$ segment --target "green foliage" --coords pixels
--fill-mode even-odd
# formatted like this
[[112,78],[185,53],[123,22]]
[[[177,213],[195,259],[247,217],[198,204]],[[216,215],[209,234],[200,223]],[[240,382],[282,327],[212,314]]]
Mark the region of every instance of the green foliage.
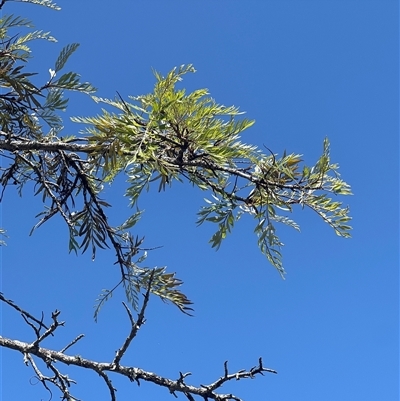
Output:
[[75,43],[68,45],[63,48],[59,56],[56,61],[55,66],[55,73],[56,73],[62,69],[71,55],[76,51],[79,46],[79,44]]
[[[0,228],[0,236],[3,237],[7,237],[6,233],[5,235],[6,231],[4,229]],[[0,245],[5,246],[6,244],[6,243],[2,238],[0,241]]]
[[[62,49],[53,69],[49,69],[50,79],[41,84],[35,73],[26,71],[31,53],[29,41],[39,39],[55,40],[49,33],[34,31],[22,36],[9,34],[9,30],[20,26],[31,28],[31,23],[19,17],[3,16],[0,20],[0,87],[4,89],[0,95],[0,148],[7,163],[1,170],[0,182],[4,189],[11,184],[16,186],[20,194],[27,183],[33,183],[35,195],[41,196],[44,206],[34,230],[58,213],[68,226],[70,252],[90,252],[94,260],[98,248],[113,248],[121,280],[111,289],[103,290],[96,303],[95,315],[119,286],[123,286],[128,300],[137,308],[139,292],[151,283],[151,292],[165,301],[170,301],[187,314],[191,312],[191,302],[179,289],[182,282],[164,268],[143,266],[148,252],[142,248],[143,239],[130,233],[143,214],[137,204],[142,192],[156,185],[160,191],[172,186],[174,181],[188,182],[206,192],[206,203],[198,213],[198,224],[209,222],[216,225],[216,231],[209,241],[216,250],[243,215],[254,220],[258,246],[273,266],[284,276],[281,249],[283,245],[277,234],[277,223],[299,230],[299,226],[288,216],[296,205],[312,209],[341,236],[349,237],[349,210],[333,197],[350,194],[350,187],[340,178],[337,164],[330,163],[329,142],[325,139],[321,156],[313,166],[305,166],[299,154],[284,154],[280,157],[241,140],[241,134],[255,122],[244,118],[237,107],[218,104],[204,88],[189,93],[178,87],[184,75],[196,72],[192,64],[175,68],[166,75],[154,72],[156,83],[152,92],[143,96],[129,97],[126,102],[119,94],[114,100],[93,96],[95,89],[90,83],[81,83],[76,72],[61,73],[69,58],[78,49],[78,44],[68,45]],[[93,100],[104,107],[97,116],[71,118],[73,122],[85,124],[85,129],[76,136],[60,136],[63,126],[60,114],[69,104],[64,91],[76,91],[92,95]],[[109,221],[106,210],[110,205],[101,197],[104,185],[123,172],[127,178],[126,195],[135,212],[123,223],[114,227]],[[31,3],[57,8],[50,0],[30,0]]]
[[89,142],[100,149],[92,154],[93,165],[102,167],[102,176],[105,181],[111,181],[120,171],[126,171],[129,185],[125,193],[132,205],[136,205],[142,191],[148,190],[153,182],[158,181],[158,189],[163,190],[175,180],[186,180],[202,189],[211,191],[212,197],[199,212],[198,225],[206,221],[217,224],[217,230],[210,240],[212,247],[219,248],[223,240],[244,213],[257,220],[255,230],[260,250],[283,276],[282,256],[280,250],[283,245],[276,233],[276,223],[282,223],[299,231],[299,226],[285,214],[277,214],[278,209],[286,213],[292,213],[294,204],[312,209],[341,236],[348,237],[350,228],[346,223],[350,220],[347,208],[343,208],[341,202],[334,201],[331,196],[350,194],[350,187],[338,176],[338,165],[330,163],[328,139],[324,139],[323,152],[316,165],[300,167],[302,162],[301,155],[284,153],[280,158],[273,154],[265,154],[255,146],[242,143],[238,136],[255,122],[236,118],[242,114],[237,108],[219,105],[209,95],[205,88],[186,94],[185,90],[175,88],[184,75],[195,71],[192,64],[171,70],[165,77],[155,71],[156,83],[152,94],[130,98],[134,103],[128,103],[119,98],[113,100],[94,97],[94,101],[117,108],[118,114],[103,109],[102,114],[95,117],[74,117],[73,121],[90,125],[86,130]]
[[[61,10],[61,8],[55,3],[51,0],[19,0],[22,2],[34,4],[43,6],[59,11],[57,10]],[[10,0],[12,1],[14,0]]]
[[3,41],[4,40],[8,38],[7,34],[9,29],[11,28],[23,26],[26,27],[33,27],[32,23],[28,20],[19,16],[10,15],[3,16],[0,20],[0,37]]
[[[33,31],[21,36],[8,33],[10,29],[17,27],[33,28],[32,23],[25,18],[4,15],[0,20],[0,36],[2,40],[0,47],[0,87],[4,88],[0,97],[1,104],[0,115],[0,128],[4,131],[22,135],[26,138],[35,139],[43,136],[43,127],[39,122],[39,118],[53,129],[58,130],[62,128],[62,119],[55,111],[66,109],[68,100],[63,98],[65,90],[72,90],[87,93],[92,93],[96,90],[91,84],[79,82],[79,75],[73,72],[64,73],[56,80],[56,75],[64,66],[69,57],[77,48],[77,44],[68,45],[62,50],[56,62],[54,71],[50,69],[50,80],[42,84],[38,85],[31,80],[37,73],[26,72],[27,62],[31,55],[31,51],[29,47],[29,42],[39,39],[45,39],[52,42],[57,42],[48,32],[38,31]],[[56,5],[50,1],[37,1],[29,1],[29,2],[57,9]],[[41,100],[45,98],[45,103]]]

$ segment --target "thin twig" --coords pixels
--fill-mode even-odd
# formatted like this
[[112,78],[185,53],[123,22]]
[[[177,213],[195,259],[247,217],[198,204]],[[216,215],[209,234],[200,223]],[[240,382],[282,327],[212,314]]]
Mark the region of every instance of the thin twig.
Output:
[[148,303],[152,285],[154,278],[155,270],[153,270],[150,275],[147,288],[141,310],[138,315],[136,324],[129,309],[125,303],[123,304],[128,314],[130,320],[131,326],[131,330],[120,349],[116,353],[113,363],[117,366],[119,365],[121,359],[128,348],[130,344],[135,337],[138,331],[145,321],[144,317],[145,313]]
[[60,326],[63,326],[65,322],[58,322],[58,317],[60,313],[60,311],[56,310],[56,311],[52,313],[52,316],[53,322],[47,330],[41,335],[32,343],[31,347],[36,348],[44,339],[53,334],[56,329]]
[[5,298],[3,294],[4,293],[0,293],[0,301],[2,301],[6,303],[10,306],[15,309],[19,312],[24,316],[30,319],[39,325],[39,328],[43,327],[46,329],[48,329],[48,327],[44,324],[42,320],[39,320],[37,319],[29,313],[22,309],[11,300]]
[[83,335],[85,334],[81,334],[79,335],[72,341],[66,346],[62,349],[61,348],[60,352],[63,353],[72,346],[76,343],[85,336]]

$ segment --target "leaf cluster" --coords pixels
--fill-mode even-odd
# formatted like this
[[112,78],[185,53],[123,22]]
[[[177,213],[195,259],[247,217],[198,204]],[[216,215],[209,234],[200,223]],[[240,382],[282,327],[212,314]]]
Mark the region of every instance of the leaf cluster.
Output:
[[[65,90],[77,91],[87,93],[92,93],[96,90],[91,84],[79,82],[79,75],[73,72],[64,73],[58,78],[56,77],[74,51],[78,48],[79,44],[72,44],[65,47],[57,58],[54,69],[49,69],[51,79],[39,85],[31,80],[38,74],[27,71],[27,63],[32,54],[28,43],[35,40],[42,39],[52,42],[57,41],[49,32],[37,31],[30,31],[24,35],[14,35],[9,32],[14,28],[21,27],[28,29],[34,27],[29,20],[17,16],[5,15],[0,18],[0,87],[4,89],[0,95],[0,127],[2,131],[9,132],[30,139],[37,139],[43,135],[43,122],[53,130],[60,130],[62,126],[62,119],[56,112],[60,110],[65,110],[68,100],[63,98]],[[38,4],[50,6],[54,3],[43,1],[29,1]]]
[[280,158],[271,152],[266,154],[258,147],[241,142],[240,134],[252,125],[254,121],[240,118],[241,113],[237,107],[226,107],[215,102],[206,89],[196,90],[188,94],[177,86],[183,75],[195,71],[192,64],[171,70],[165,77],[155,71],[156,83],[153,92],[144,96],[130,97],[131,102],[127,102],[118,96],[113,100],[94,97],[95,101],[116,108],[117,112],[104,108],[102,114],[92,117],[74,117],[73,121],[89,125],[85,131],[89,141],[97,150],[92,154],[94,165],[102,167],[102,176],[105,181],[111,181],[121,170],[126,172],[129,185],[125,193],[133,206],[137,206],[137,202],[144,189],[148,190],[153,183],[158,182],[158,189],[163,190],[172,185],[174,180],[187,181],[203,190],[211,192],[211,198],[206,198],[206,204],[199,212],[198,225],[206,221],[217,224],[217,230],[210,240],[212,247],[218,249],[224,239],[244,213],[256,220],[255,231],[260,250],[280,273],[284,274],[281,251],[282,243],[276,233],[276,223],[281,223],[299,230],[297,223],[288,217],[295,205],[312,209],[341,236],[348,237],[350,228],[348,210],[341,202],[334,200],[333,196],[350,194],[350,186],[339,178],[338,165],[330,162],[328,138],[324,140],[322,155],[313,166],[303,165],[301,155],[284,153]]
[[[289,216],[295,205],[312,209],[342,237],[349,236],[349,210],[333,197],[350,194],[350,187],[340,178],[337,164],[330,163],[329,142],[325,139],[322,155],[313,166],[304,166],[300,155],[283,153],[282,157],[242,141],[241,136],[255,122],[245,118],[237,107],[218,104],[204,88],[188,93],[179,85],[184,75],[196,72],[192,64],[173,69],[165,76],[155,71],[155,86],[151,94],[131,96],[126,101],[118,94],[113,100],[92,96],[94,101],[103,107],[97,116],[75,117],[71,120],[86,126],[79,136],[61,137],[62,121],[59,113],[67,108],[68,99],[64,98],[65,91],[76,91],[91,95],[96,90],[90,83],[81,83],[76,72],[61,73],[70,57],[78,48],[78,43],[65,46],[50,71],[50,80],[40,85],[31,81],[35,74],[26,71],[31,52],[28,42],[39,39],[56,40],[48,33],[34,31],[22,36],[8,34],[10,29],[21,26],[31,29],[32,23],[19,17],[5,16],[0,19],[0,86],[5,89],[0,96],[0,147],[8,164],[1,171],[2,197],[7,186],[16,185],[20,194],[27,183],[33,184],[35,195],[41,196],[45,206],[34,229],[58,214],[65,220],[69,231],[69,249],[74,252],[90,250],[94,260],[98,248],[113,248],[120,271],[120,279],[114,288],[102,291],[97,303],[96,312],[120,285],[124,287],[127,298],[136,308],[139,289],[147,288],[150,272],[155,272],[150,291],[166,301],[170,301],[189,314],[191,301],[178,289],[182,282],[164,268],[143,266],[147,253],[142,246],[143,239],[131,233],[142,214],[138,202],[141,194],[156,184],[159,191],[172,187],[173,181],[188,182],[206,192],[206,203],[198,212],[198,224],[209,222],[216,225],[216,231],[210,239],[211,246],[218,249],[240,218],[245,215],[256,221],[254,231],[261,251],[283,277],[284,272],[281,250],[283,245],[277,234],[277,222],[299,230],[299,226]],[[126,195],[134,211],[123,224],[114,227],[109,221],[106,210],[110,205],[101,197],[104,185],[123,172],[127,178]],[[29,1],[48,6],[54,3],[44,0]]]
[[[28,70],[31,55],[30,42],[41,39],[56,42],[49,32],[34,30],[31,22],[20,17],[4,15],[0,20],[0,154],[3,162],[0,168],[1,201],[8,186],[16,187],[21,196],[26,187],[32,187],[34,196],[40,196],[44,207],[32,232],[53,217],[60,214],[69,231],[69,252],[90,252],[93,260],[99,249],[110,248],[115,254],[115,264],[119,270],[119,279],[112,289],[103,289],[96,301],[95,320],[103,304],[110,299],[119,287],[123,287],[127,299],[135,309],[140,311],[136,322],[125,304],[131,324],[130,332],[111,363],[99,363],[65,355],[64,351],[83,337],[79,336],[59,352],[38,346],[64,322],[58,322],[59,310],[52,314],[52,323],[49,327],[1,295],[0,299],[21,313],[26,323],[35,331],[36,339],[31,344],[0,338],[1,345],[23,352],[25,363],[30,363],[42,384],[51,383],[59,388],[65,399],[72,399],[68,388],[73,381],[54,366],[54,361],[92,369],[102,377],[109,389],[111,400],[116,399],[115,390],[108,376],[110,372],[122,374],[132,381],[146,380],[165,387],[175,396],[179,392],[191,401],[197,396],[208,399],[241,401],[235,395],[215,393],[225,382],[253,377],[264,372],[277,373],[263,366],[262,359],[252,369],[229,373],[226,361],[223,376],[207,386],[194,387],[186,383],[187,372],[174,381],[137,368],[122,366],[119,362],[144,321],[144,313],[151,293],[177,306],[183,313],[190,314],[192,303],[180,289],[182,281],[164,267],[148,267],[145,263],[149,249],[143,247],[144,238],[132,233],[143,214],[138,204],[141,194],[156,185],[160,191],[171,187],[175,181],[187,182],[205,192],[205,204],[198,212],[198,224],[211,223],[217,227],[209,242],[217,250],[242,216],[252,219],[259,248],[280,274],[284,275],[281,250],[283,245],[277,234],[277,222],[299,230],[298,224],[288,216],[296,207],[313,209],[339,236],[349,237],[349,210],[335,197],[351,194],[349,185],[340,178],[337,164],[331,164],[328,139],[324,140],[322,154],[313,166],[304,165],[301,155],[285,153],[281,156],[241,141],[242,133],[255,123],[245,118],[237,107],[218,104],[205,88],[188,93],[178,85],[186,74],[196,72],[192,64],[173,69],[165,76],[155,71],[155,87],[150,94],[123,99],[119,94],[112,100],[93,96],[95,89],[90,83],[82,83],[76,72],[62,72],[69,58],[79,48],[77,43],[64,46],[50,71],[50,79],[41,83],[38,75]],[[84,124],[86,128],[75,136],[61,136],[64,122],[59,114],[67,109],[68,99],[64,96],[69,90],[91,95],[96,103],[104,106],[97,116],[71,118],[73,122]],[[133,211],[121,225],[110,224],[107,211],[111,205],[102,197],[104,185],[112,183],[117,174],[125,174],[127,181],[126,194]],[[44,361],[54,376],[46,378],[36,366],[32,354]],[[21,0],[55,9],[60,8],[50,0]],[[18,26],[29,31],[25,35],[9,33]],[[139,295],[143,290],[145,294],[141,309]],[[10,0],[0,0],[0,9]],[[0,236],[5,237],[5,230],[0,227]]]

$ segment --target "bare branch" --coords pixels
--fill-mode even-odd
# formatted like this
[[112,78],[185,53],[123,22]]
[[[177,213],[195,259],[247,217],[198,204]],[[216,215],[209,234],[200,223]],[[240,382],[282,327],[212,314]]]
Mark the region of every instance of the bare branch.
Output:
[[102,377],[106,384],[109,390],[110,394],[111,401],[116,401],[116,390],[112,385],[111,381],[107,375],[102,371],[100,370],[96,372]]
[[[48,328],[43,322],[43,320],[40,320],[37,319],[29,313],[22,309],[11,300],[5,298],[1,292],[0,294],[0,301],[4,302],[21,313],[22,316],[32,320],[33,321],[39,325],[39,329],[43,327],[47,330]],[[43,319],[43,315],[42,318]]]
[[[167,389],[172,394],[182,393],[190,401],[194,401],[196,395],[206,400],[214,400],[223,401],[228,400],[243,401],[232,394],[224,394],[216,392],[228,381],[252,378],[264,372],[277,373],[274,369],[264,368],[261,357],[257,365],[249,370],[242,370],[229,374],[227,360],[224,364],[224,375],[212,383],[207,385],[194,386],[187,383],[186,379],[191,376],[190,372],[185,373],[179,372],[179,377],[175,381],[136,367],[120,365],[120,361],[140,327],[144,322],[144,315],[149,299],[151,283],[154,277],[154,270],[149,281],[143,304],[136,323],[133,319],[132,315],[127,306],[124,304],[131,322],[131,330],[123,345],[117,352],[113,362],[97,362],[93,360],[83,358],[78,355],[72,356],[64,354],[66,350],[84,336],[79,336],[60,351],[40,347],[40,343],[65,322],[58,322],[59,310],[52,313],[53,322],[44,334],[31,343],[0,337],[0,346],[19,351],[24,355],[25,363],[30,364],[35,372],[35,376],[49,392],[48,382],[52,384],[61,391],[65,399],[78,400],[69,393],[70,384],[76,382],[63,374],[53,364],[57,362],[68,365],[72,365],[93,371],[100,375],[108,387],[111,401],[116,401],[116,389],[113,387],[107,371],[127,377],[131,381],[135,381],[140,384],[140,380],[150,382]],[[42,374],[36,364],[33,357],[40,358],[54,374],[53,378]],[[17,306],[18,311],[23,310]]]
[[154,269],[151,274],[149,279],[148,286],[144,299],[142,307],[138,315],[138,318],[136,324],[134,321],[131,313],[129,309],[125,303],[123,304],[128,314],[131,324],[131,330],[123,345],[121,347],[117,352],[113,362],[115,365],[119,365],[120,360],[128,348],[132,340],[133,340],[141,326],[143,325],[145,321],[144,316],[148,303],[151,289],[154,277],[155,271]]
[[57,328],[64,325],[64,322],[58,322],[58,317],[60,313],[60,311],[56,310],[56,311],[52,313],[52,316],[53,322],[49,328],[40,336],[32,343],[32,347],[36,348],[44,339],[50,335],[52,335]]
[[79,335],[72,341],[66,346],[62,349],[61,348],[60,352],[63,353],[69,348],[79,341],[81,339],[84,337],[84,334],[81,334]]

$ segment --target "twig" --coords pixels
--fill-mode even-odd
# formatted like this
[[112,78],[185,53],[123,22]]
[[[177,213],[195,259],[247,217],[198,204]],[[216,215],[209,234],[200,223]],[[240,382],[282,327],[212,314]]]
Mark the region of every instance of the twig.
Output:
[[116,390],[112,385],[112,383],[108,376],[102,371],[100,370],[96,372],[102,377],[106,384],[108,388],[110,393],[111,401],[116,401]]
[[133,340],[141,326],[143,325],[145,321],[144,316],[148,303],[152,284],[154,279],[155,270],[153,270],[150,275],[147,288],[142,307],[138,315],[138,318],[136,324],[129,309],[125,303],[123,304],[128,314],[131,324],[131,330],[120,349],[116,353],[113,363],[118,366],[122,357],[128,348],[132,340]]
[[56,310],[56,311],[52,313],[52,316],[53,322],[49,328],[32,343],[31,347],[36,348],[40,343],[42,341],[47,337],[53,333],[59,326],[63,326],[65,322],[58,322],[57,318],[59,317],[60,311]]
[[39,325],[39,331],[41,327],[44,327],[46,329],[48,329],[48,327],[44,324],[42,320],[39,320],[37,319],[29,313],[22,309],[11,300],[5,298],[3,294],[1,292],[0,295],[0,301],[2,301],[6,303],[10,306],[15,309],[23,315],[21,316],[25,316],[25,317],[30,319]]
[[65,351],[76,343],[85,336],[83,335],[85,334],[81,334],[79,335],[72,341],[66,346],[61,350],[59,351],[62,353],[66,352]]
[[[55,362],[80,367],[94,371],[102,377],[109,389],[111,401],[116,401],[116,390],[113,386],[106,372],[112,372],[126,377],[131,381],[135,381],[140,385],[140,379],[168,389],[171,394],[181,393],[190,401],[194,401],[196,395],[206,400],[227,401],[243,401],[232,394],[222,394],[216,392],[226,381],[253,378],[257,375],[261,375],[265,372],[277,374],[275,370],[264,367],[260,357],[258,364],[249,370],[241,370],[230,374],[228,368],[228,362],[224,362],[224,375],[211,384],[196,386],[187,384],[185,379],[192,374],[179,372],[179,378],[175,380],[169,379],[139,368],[128,366],[123,366],[119,363],[144,320],[144,314],[148,303],[151,285],[154,275],[154,270],[149,279],[148,287],[141,310],[139,314],[137,323],[135,323],[128,308],[124,305],[127,310],[132,326],[130,333],[123,345],[118,351],[116,356],[112,362],[98,362],[77,356],[66,355],[64,351],[83,336],[79,336],[60,352],[53,350],[39,347],[39,343],[50,334],[54,332],[57,327],[62,324],[58,322],[59,311],[52,313],[53,323],[45,333],[32,343],[28,343],[9,339],[0,336],[0,346],[16,350],[22,353],[26,362],[31,364],[38,380],[49,390],[47,383],[53,383],[63,394],[65,399],[78,400],[69,393],[70,384],[75,382],[66,375],[61,374],[54,366]],[[32,356],[41,359],[54,374],[54,377],[44,376],[37,367]],[[22,309],[18,307],[18,311]]]

